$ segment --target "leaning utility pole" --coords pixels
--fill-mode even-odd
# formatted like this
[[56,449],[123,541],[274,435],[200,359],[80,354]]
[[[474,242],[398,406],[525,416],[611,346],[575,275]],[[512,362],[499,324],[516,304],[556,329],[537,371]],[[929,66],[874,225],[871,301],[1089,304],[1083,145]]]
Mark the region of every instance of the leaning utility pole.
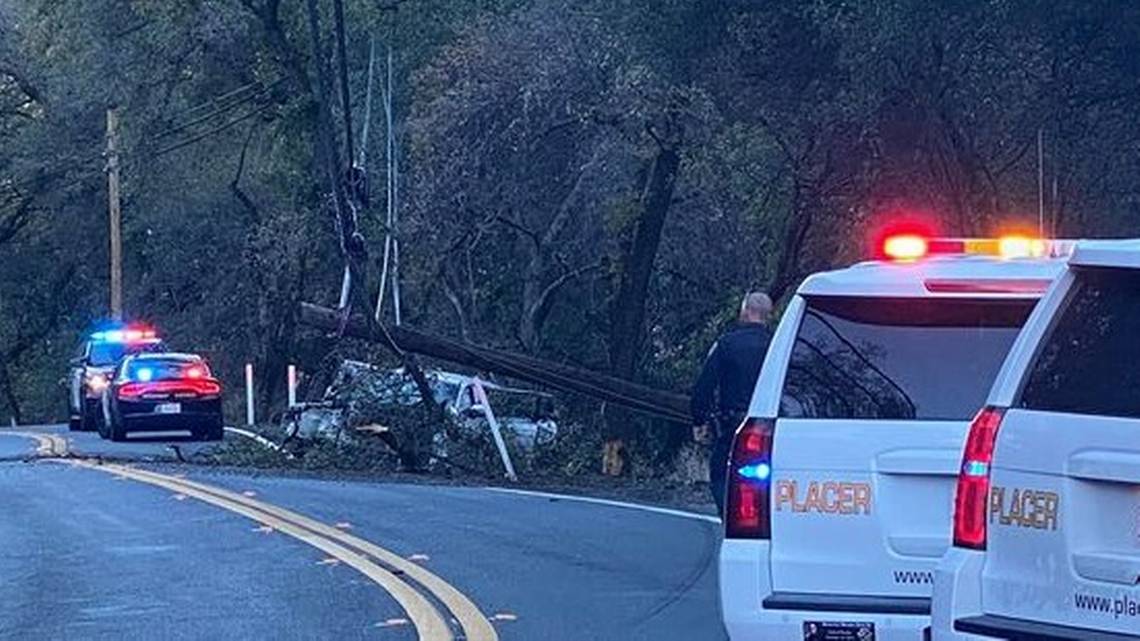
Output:
[[110,242],[110,304],[112,317],[118,321],[123,318],[122,273],[121,205],[120,184],[120,168],[118,152],[119,147],[118,134],[118,115],[115,107],[108,108],[106,117],[107,137],[106,145],[108,183]]

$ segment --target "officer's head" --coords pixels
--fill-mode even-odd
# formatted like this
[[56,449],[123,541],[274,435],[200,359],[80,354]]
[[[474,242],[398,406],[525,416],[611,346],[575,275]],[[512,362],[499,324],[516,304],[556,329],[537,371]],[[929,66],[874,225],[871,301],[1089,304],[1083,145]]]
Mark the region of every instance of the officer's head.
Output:
[[772,302],[769,296],[763,292],[757,291],[748,293],[744,298],[742,302],[739,318],[741,322],[752,323],[758,323],[766,321],[771,313],[773,308]]

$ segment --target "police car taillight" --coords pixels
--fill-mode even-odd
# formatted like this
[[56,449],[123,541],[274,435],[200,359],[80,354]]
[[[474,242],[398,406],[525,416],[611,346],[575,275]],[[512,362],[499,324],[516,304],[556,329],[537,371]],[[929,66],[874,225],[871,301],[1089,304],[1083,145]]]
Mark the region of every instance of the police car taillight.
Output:
[[118,388],[118,395],[120,399],[129,400],[137,399],[146,394],[182,394],[204,398],[212,398],[221,395],[221,384],[216,379],[178,379],[148,382],[138,381],[127,382]]
[[737,429],[728,465],[725,510],[725,537],[731,539],[770,539],[770,486],[772,451],[775,422],[767,419],[749,418]]
[[986,407],[977,414],[970,426],[964,449],[961,469],[959,473],[955,501],[953,541],[955,546],[979,550],[986,549],[987,532],[986,521],[990,483],[990,472],[997,436],[1005,410],[997,407]]

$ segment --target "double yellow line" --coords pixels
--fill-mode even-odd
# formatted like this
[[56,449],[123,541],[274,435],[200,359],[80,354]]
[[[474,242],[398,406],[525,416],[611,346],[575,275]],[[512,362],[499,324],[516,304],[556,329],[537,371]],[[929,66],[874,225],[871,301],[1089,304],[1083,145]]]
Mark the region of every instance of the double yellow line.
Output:
[[[185,479],[117,464],[101,464],[81,457],[67,460],[75,465],[167,489],[246,517],[305,543],[352,567],[381,587],[397,601],[417,631],[419,641],[454,641],[454,635],[444,616],[426,596],[425,592],[445,607],[458,623],[467,641],[498,641],[498,636],[489,619],[463,594],[438,576],[419,565],[371,542],[300,514],[224,489]],[[59,436],[50,434],[22,433],[38,442],[37,454],[48,456],[63,456],[67,454],[67,441]]]

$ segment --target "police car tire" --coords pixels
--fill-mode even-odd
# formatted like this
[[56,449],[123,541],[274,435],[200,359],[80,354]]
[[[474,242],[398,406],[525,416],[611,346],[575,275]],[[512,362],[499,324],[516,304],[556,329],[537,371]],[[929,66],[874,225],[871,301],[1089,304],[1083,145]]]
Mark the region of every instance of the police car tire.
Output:
[[109,440],[116,442],[121,442],[126,440],[126,432],[121,422],[113,418],[106,430],[107,431]]
[[223,440],[224,434],[224,426],[220,425],[212,425],[196,431],[195,435],[199,440],[206,441],[219,441]]

